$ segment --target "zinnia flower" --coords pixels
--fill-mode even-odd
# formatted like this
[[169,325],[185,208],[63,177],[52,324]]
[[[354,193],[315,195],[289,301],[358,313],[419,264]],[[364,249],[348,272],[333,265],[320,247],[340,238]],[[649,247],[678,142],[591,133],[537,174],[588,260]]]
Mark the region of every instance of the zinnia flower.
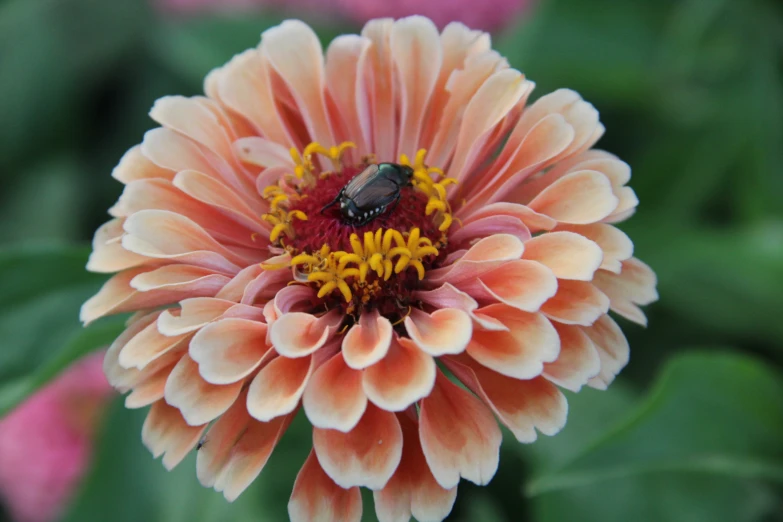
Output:
[[240,54],[205,78],[206,97],[165,97],[156,102],[150,116],[160,124],[124,156],[112,175],[126,185],[109,221],[97,231],[88,269],[116,273],[81,310],[86,323],[108,314],[137,311],[105,357],[109,382],[128,395],[127,407],[151,406],[143,431],[143,442],[171,469],[196,447],[198,479],[233,500],[256,478],[300,407],[313,426],[313,450],[298,475],[288,507],[292,520],[359,520],[362,510],[359,486],[372,489],[379,520],[442,520],[451,510],[460,478],[486,485],[497,470],[501,433],[496,418],[524,444],[557,432],[565,424],[567,405],[560,389],[605,388],[628,361],[629,345],[608,310],[642,324],[646,320],[638,306],[656,300],[654,273],[632,255],[632,241],[611,224],[629,217],[637,206],[628,165],[608,153],[590,149],[604,132],[596,110],[571,90],[559,90],[525,106],[534,85],[491,49],[488,35],[453,22],[440,33],[428,18],[371,20],[360,34],[337,37],[324,54],[316,34],[300,21],[287,21],[263,33],[260,46]]
[[15,522],[48,522],[57,520],[79,483],[89,463],[93,448],[94,428],[113,392],[101,370],[102,353],[96,353],[74,364],[59,377],[25,401],[0,422],[0,496]]

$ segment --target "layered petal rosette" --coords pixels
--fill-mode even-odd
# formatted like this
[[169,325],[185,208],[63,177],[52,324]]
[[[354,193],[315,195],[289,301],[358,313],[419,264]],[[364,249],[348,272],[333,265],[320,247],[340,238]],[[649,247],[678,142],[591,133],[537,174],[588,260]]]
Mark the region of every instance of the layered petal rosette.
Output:
[[491,49],[489,36],[454,22],[440,33],[428,18],[371,20],[360,35],[339,36],[323,51],[314,31],[300,21],[287,21],[263,33],[260,47],[243,52],[205,78],[205,97],[165,97],[156,102],[150,116],[160,125],[125,154],[112,175],[126,186],[107,223],[97,231],[88,269],[115,274],[81,310],[84,323],[113,313],[136,312],[105,358],[105,372],[131,408],[151,407],[142,434],[145,445],[170,469],[198,446],[197,473],[201,482],[234,500],[260,472],[298,411],[313,425],[313,448],[294,485],[288,511],[292,520],[359,520],[362,510],[359,487],[372,489],[379,520],[443,520],[451,510],[460,478],[485,485],[497,470],[502,423],[524,444],[559,431],[566,421],[567,403],[560,389],[606,388],[628,361],[629,347],[610,311],[644,325],[642,306],[657,299],[655,274],[633,255],[633,242],[613,224],[632,215],[637,204],[627,163],[592,147],[604,131],[595,108],[571,90],[560,90],[528,103],[534,85]]

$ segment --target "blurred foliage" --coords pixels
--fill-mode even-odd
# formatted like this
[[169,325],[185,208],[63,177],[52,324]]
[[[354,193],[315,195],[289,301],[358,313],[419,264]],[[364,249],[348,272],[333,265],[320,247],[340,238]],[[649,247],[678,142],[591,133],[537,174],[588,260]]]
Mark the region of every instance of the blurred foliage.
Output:
[[[570,421],[561,434],[524,447],[506,436],[498,475],[486,489],[463,483],[451,519],[458,521],[764,521],[783,520],[783,321],[783,156],[783,4],[776,0],[541,0],[534,9],[494,38],[497,49],[537,84],[536,97],[561,86],[575,89],[598,108],[608,132],[599,145],[629,162],[641,204],[637,215],[622,226],[635,241],[636,253],[658,272],[661,301],[649,308],[649,329],[623,324],[632,346],[632,361],[618,382],[605,392],[589,390],[569,395]],[[121,156],[153,124],[145,115],[156,98],[169,93],[196,94],[207,71],[258,42],[260,32],[284,18],[278,12],[181,18],[161,16],[138,0],[7,0],[0,4],[0,229],[0,413],[6,411],[77,357],[110,341],[122,327],[122,319],[101,321],[82,331],[77,320],[79,304],[97,289],[103,277],[85,274],[86,244],[121,190],[108,174]],[[252,488],[231,505],[196,482],[193,455],[170,474],[139,443],[143,412],[129,412],[119,402],[106,420],[94,466],[66,520],[151,520],[283,520],[292,482],[309,449],[310,433],[301,414]],[[326,43],[338,33],[357,30],[341,20],[310,20]],[[370,495],[365,494],[365,520],[374,520]]]

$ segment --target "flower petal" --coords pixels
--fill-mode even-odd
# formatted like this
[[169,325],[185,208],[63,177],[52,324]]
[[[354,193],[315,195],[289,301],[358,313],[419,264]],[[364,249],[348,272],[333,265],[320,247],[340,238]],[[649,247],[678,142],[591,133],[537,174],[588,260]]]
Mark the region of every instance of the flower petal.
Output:
[[314,451],[312,451],[298,474],[288,506],[288,513],[291,522],[360,522],[362,515],[362,501],[359,487],[354,487],[346,490],[335,484],[324,471],[319,463]]
[[392,340],[388,353],[384,359],[364,370],[362,381],[364,392],[373,403],[382,408],[389,411],[401,411],[430,393],[435,379],[435,363],[431,356],[423,352],[411,341],[405,338],[397,338]]
[[502,434],[491,412],[472,394],[449,381],[439,370],[433,391],[421,401],[419,433],[423,452],[429,467],[438,484],[445,489],[451,489],[457,485],[461,477],[481,486],[487,484],[494,475],[498,467],[500,446]]
[[485,274],[471,283],[458,284],[458,287],[478,299],[483,300],[498,301],[523,311],[534,312],[539,310],[544,303],[556,293],[558,282],[551,270],[538,262],[526,260],[512,260]]
[[612,188],[608,179],[602,173],[586,170],[571,173],[559,179],[540,193],[530,202],[529,206],[532,210],[549,216],[561,222],[572,224],[585,224],[597,222],[609,215],[618,207],[619,200],[612,192]]
[[279,317],[270,327],[270,339],[274,347],[279,354],[291,358],[304,357],[313,353],[323,346],[333,334],[343,318],[339,311],[334,310],[321,317],[317,317],[309,313],[297,312],[286,313]]
[[369,153],[368,144],[371,138],[366,132],[370,128],[365,128],[360,121],[358,88],[362,79],[358,74],[362,69],[372,42],[367,38],[356,35],[340,35],[330,43],[326,52],[326,59],[325,72],[327,88],[335,104],[349,135],[357,146],[360,156]]
[[191,425],[202,425],[210,422],[225,412],[236,400],[244,383],[240,381],[229,385],[216,385],[206,382],[199,373],[199,366],[189,355],[185,354],[174,367],[165,383],[164,396],[168,404],[179,409],[186,422]]
[[586,326],[592,324],[599,316],[608,312],[610,302],[608,297],[590,282],[569,280],[559,280],[557,293],[542,306],[541,311],[549,318],[564,324],[577,324]]
[[210,298],[191,298],[180,301],[180,309],[165,309],[157,319],[157,327],[159,332],[166,336],[175,336],[195,331],[212,321],[220,317],[236,303],[227,300]]
[[594,242],[600,247],[603,252],[603,259],[599,268],[605,270],[615,273],[620,273],[622,267],[621,262],[630,258],[633,254],[634,247],[632,242],[626,234],[617,228],[608,224],[599,223],[584,225],[559,225],[556,230],[563,230],[573,232],[585,237]]
[[125,368],[130,368],[134,367],[140,370],[144,369],[147,365],[170,351],[184,349],[187,343],[187,334],[180,335],[172,337],[165,336],[158,331],[157,324],[153,322],[131,339],[127,343],[119,353],[118,363]]
[[478,303],[468,294],[457,289],[451,285],[447,283],[433,290],[427,291],[415,291],[412,296],[417,299],[438,309],[445,308],[455,308],[463,311],[469,314],[474,322],[482,329],[487,330],[507,330],[507,328],[496,320],[475,312],[478,307]]
[[395,414],[381,409],[369,404],[358,424],[349,432],[345,433],[337,430],[313,428],[313,446],[319,462],[327,474],[339,486],[346,489],[355,486],[364,486],[374,490],[381,489],[388,481],[399,464],[402,452],[402,433]]
[[176,264],[174,265],[167,265],[135,276],[129,283],[131,287],[141,292],[147,292],[167,289],[182,292],[193,292],[193,294],[215,294],[231,280],[226,276],[215,273],[211,270],[195,266]]
[[463,311],[455,308],[439,309],[430,314],[418,309],[414,308],[404,322],[407,331],[410,337],[420,349],[433,356],[461,353],[466,347],[470,340],[472,332],[472,324],[470,316]]
[[607,315],[604,315],[589,327],[582,327],[583,331],[590,337],[598,353],[600,361],[600,371],[598,375],[587,382],[589,386],[599,389],[605,389],[628,362],[630,352],[628,342],[620,328],[613,319]]
[[490,407],[502,423],[510,429],[520,443],[531,443],[537,439],[536,429],[546,435],[554,435],[565,426],[568,408],[565,396],[543,376],[528,380],[518,380],[497,373],[482,366],[469,358],[463,356],[456,358],[448,358],[443,361],[449,369]]
[[229,384],[242,380],[256,369],[274,351],[266,343],[267,325],[261,322],[237,318],[227,318],[205,325],[191,340],[189,354],[199,365],[199,372],[206,381],[213,384]]
[[597,376],[601,368],[601,363],[598,352],[590,339],[581,327],[554,323],[560,339],[561,349],[558,360],[544,365],[544,376],[556,384],[571,391],[577,392],[593,378]]
[[151,161],[143,154],[140,145],[136,145],[128,150],[122,157],[117,165],[111,173],[112,177],[125,184],[141,179],[172,179],[175,173],[168,169],[162,168]]
[[360,120],[364,127],[371,125],[370,129],[364,128],[364,136],[372,136],[373,142],[367,144],[381,161],[396,161],[397,157],[395,153],[397,130],[395,114],[396,99],[393,65],[390,44],[390,37],[393,25],[393,19],[372,19],[364,26],[361,35],[372,42],[360,73],[362,80],[357,98],[359,105]]
[[353,429],[359,421],[367,407],[367,398],[362,387],[362,372],[350,368],[344,359],[344,354],[338,353],[314,372],[308,383],[303,396],[303,406],[308,419],[312,425],[319,428],[331,429],[347,432]]
[[541,374],[544,363],[553,362],[559,356],[560,344],[556,331],[552,325],[542,314],[524,312],[503,304],[493,304],[478,310],[483,314],[496,319],[507,327],[509,331],[487,331],[475,330],[471,341],[466,350],[469,355],[483,365],[504,375],[519,379],[530,379]]
[[603,271],[597,271],[594,281],[595,286],[608,296],[611,308],[615,312],[630,320],[646,327],[647,322],[646,317],[638,305],[650,304],[658,299],[658,294],[656,289],[657,279],[651,268],[636,258],[631,258],[621,263],[621,270],[619,274]]
[[556,277],[560,279],[566,279],[590,281],[603,260],[603,253],[599,245],[576,233],[563,231],[542,234],[526,242],[524,258],[537,261],[550,268]]
[[165,401],[161,400],[152,405],[142,427],[142,442],[152,453],[155,458],[163,455],[163,463],[167,470],[171,470],[184,459],[187,454],[194,448],[200,439],[206,425],[198,426],[191,426],[186,423],[179,410],[169,405]]
[[482,239],[475,244],[459,259],[453,265],[428,271],[425,279],[431,286],[440,286],[447,282],[455,285],[461,281],[472,280],[510,260],[519,259],[524,251],[524,243],[516,237],[508,234],[498,234]]
[[125,250],[121,244],[121,237],[124,233],[123,226],[125,218],[115,218],[99,227],[95,234],[92,244],[93,249],[90,254],[86,268],[90,272],[111,273],[144,264],[149,258]]
[[342,355],[350,368],[361,369],[371,366],[385,357],[388,351],[392,340],[393,328],[389,320],[379,314],[377,310],[373,310],[360,315],[358,323],[352,326],[345,335],[342,345]]
[[315,364],[313,355],[294,359],[280,356],[275,358],[260,370],[250,385],[247,396],[247,408],[250,415],[258,420],[266,422],[291,412],[297,407],[309,378],[314,370]]

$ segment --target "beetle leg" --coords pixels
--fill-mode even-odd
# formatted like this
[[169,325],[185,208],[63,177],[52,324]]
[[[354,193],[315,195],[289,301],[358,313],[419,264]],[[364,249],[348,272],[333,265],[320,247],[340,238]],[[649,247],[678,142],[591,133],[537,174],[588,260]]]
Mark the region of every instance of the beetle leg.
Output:
[[321,213],[322,213],[328,208],[332,206],[337,203],[338,200],[342,197],[344,190],[343,188],[332,201],[323,207],[322,206]]

